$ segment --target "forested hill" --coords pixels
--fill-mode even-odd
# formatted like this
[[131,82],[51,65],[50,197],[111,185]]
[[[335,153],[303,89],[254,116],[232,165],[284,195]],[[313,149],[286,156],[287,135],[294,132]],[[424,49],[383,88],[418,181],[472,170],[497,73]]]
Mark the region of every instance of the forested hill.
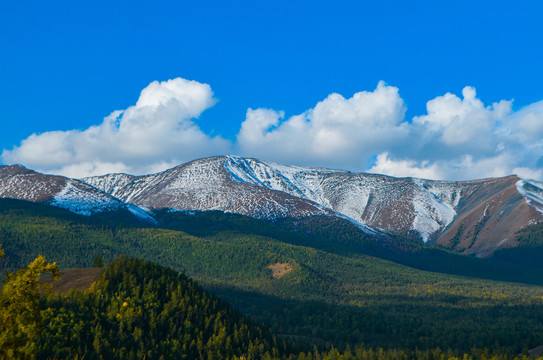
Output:
[[[29,268],[23,269],[8,278],[0,297],[0,313],[4,321],[0,326],[0,358],[75,359],[229,359],[237,358],[258,359],[279,355],[279,351],[270,333],[252,324],[222,301],[206,292],[184,275],[172,270],[146,261],[121,257],[108,265],[90,290],[82,292],[72,291],[67,296],[52,294],[40,297],[37,306],[22,309],[21,305],[33,302],[32,297],[38,298],[36,293],[26,285],[32,277]],[[33,262],[32,269],[38,269]]]

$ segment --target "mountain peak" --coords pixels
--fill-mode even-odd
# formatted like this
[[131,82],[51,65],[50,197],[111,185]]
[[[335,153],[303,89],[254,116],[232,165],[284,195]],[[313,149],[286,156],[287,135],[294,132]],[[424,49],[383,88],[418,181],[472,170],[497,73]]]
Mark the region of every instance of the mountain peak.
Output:
[[[539,205],[532,192],[515,190],[515,185],[520,179],[514,175],[505,177],[465,181],[438,181],[415,178],[398,178],[377,174],[357,173],[341,170],[285,165],[232,155],[198,159],[157,174],[119,179],[117,175],[83,179],[91,184],[125,201],[141,206],[153,208],[167,207],[194,210],[219,210],[270,219],[287,216],[300,216],[326,213],[339,215],[378,230],[398,234],[417,232],[424,241],[434,241],[462,252],[484,255],[504,246],[514,246],[514,233],[527,223],[542,221],[543,217],[537,210]],[[516,211],[522,213],[521,222],[509,221],[510,230],[500,230],[499,241],[491,239],[496,233],[486,229],[481,230],[480,218],[487,208],[486,218],[499,214],[507,214],[511,205],[516,209],[511,214],[512,219]],[[470,226],[464,228],[464,241],[454,245],[459,219]]]
[[20,198],[33,201],[45,201],[85,214],[112,206],[124,207],[132,211],[145,213],[142,209],[169,208],[187,210],[218,210],[272,220],[285,217],[299,217],[317,215],[340,216],[379,232],[398,234],[417,233],[424,242],[434,242],[459,252],[487,256],[499,248],[516,246],[516,232],[527,225],[543,221],[543,183],[521,179],[515,175],[504,177],[465,181],[438,181],[415,178],[398,178],[376,174],[354,173],[349,171],[286,165],[229,155],[197,159],[158,173],[146,175],[113,174],[85,178],[81,181],[58,176],[44,175],[18,166],[0,167],[0,196]]

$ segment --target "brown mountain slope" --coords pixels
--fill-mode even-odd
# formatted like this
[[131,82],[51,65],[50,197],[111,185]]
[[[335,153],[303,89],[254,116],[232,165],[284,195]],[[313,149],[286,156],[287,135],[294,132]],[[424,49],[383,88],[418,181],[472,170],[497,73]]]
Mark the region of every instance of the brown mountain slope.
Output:
[[513,247],[517,245],[515,233],[524,227],[528,225],[542,220],[542,215],[533,207],[527,204],[525,197],[517,190],[517,183],[521,180],[515,175],[502,178],[488,179],[481,181],[463,195],[456,210],[458,214],[453,221],[436,240],[436,244],[444,246],[465,254],[474,254],[478,256],[488,256],[496,250],[502,248]]
[[66,186],[69,180],[65,177],[41,174],[18,165],[0,166],[0,197],[5,198],[12,198],[37,202],[51,200],[54,196],[62,191]]

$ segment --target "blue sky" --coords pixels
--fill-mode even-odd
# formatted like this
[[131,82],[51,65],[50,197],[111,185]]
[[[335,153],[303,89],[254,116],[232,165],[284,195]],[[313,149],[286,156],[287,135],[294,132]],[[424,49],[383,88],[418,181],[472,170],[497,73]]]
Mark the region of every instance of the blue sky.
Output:
[[[465,1],[370,1],[176,2],[120,1],[116,2],[20,1],[0,4],[0,72],[3,85],[0,89],[2,163],[19,162],[37,170],[80,176],[107,171],[143,172],[157,170],[196,157],[225,152],[302,165],[337,167],[386,173],[393,175],[454,179],[504,175],[513,172],[542,179],[543,91],[542,1]],[[162,82],[179,78],[209,85],[211,91],[195,111],[178,110],[173,132],[183,138],[182,128],[192,127],[201,141],[182,144],[180,139],[139,163],[140,154],[129,150],[121,157],[108,158],[108,154],[125,151],[114,147],[98,155],[89,144],[83,155],[76,144],[97,142],[76,132],[103,125],[104,118],[115,110],[125,110],[135,106],[142,90],[154,81]],[[302,115],[308,137],[297,135],[292,117]],[[123,137],[112,137],[123,149],[139,146]],[[464,100],[463,89],[476,89],[471,108]],[[262,125],[242,132],[243,124],[249,125],[249,114]],[[389,101],[367,115],[368,102]],[[330,120],[330,107],[346,115],[339,120]],[[473,122],[477,134],[459,133]],[[366,95],[355,107],[353,95],[362,91]],[[434,100],[434,115],[428,113],[427,102]],[[383,120],[382,109],[397,108]],[[146,118],[166,115],[155,112],[145,114]],[[125,113],[116,122],[131,121]],[[328,98],[335,92],[345,99]],[[367,132],[357,137],[349,133]],[[50,141],[58,141],[51,150]]]

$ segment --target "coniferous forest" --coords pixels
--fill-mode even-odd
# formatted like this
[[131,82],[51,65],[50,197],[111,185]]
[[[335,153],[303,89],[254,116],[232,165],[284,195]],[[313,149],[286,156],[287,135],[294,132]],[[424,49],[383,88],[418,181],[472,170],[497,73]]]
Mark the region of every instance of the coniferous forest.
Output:
[[[101,217],[84,217],[45,205],[3,199],[0,203],[0,241],[5,253],[0,265],[6,275],[0,295],[0,358],[73,359],[181,359],[447,359],[451,358],[496,359],[522,357],[528,350],[543,344],[543,290],[537,262],[530,262],[514,267],[521,251],[538,251],[540,228],[527,229],[520,235],[529,240],[515,252],[497,254],[496,259],[512,259],[500,267],[499,261],[470,258],[422,245],[408,237],[397,247],[393,241],[379,243],[347,223],[326,221],[316,218],[301,222],[295,219],[272,223],[215,212],[203,213],[157,212],[158,225],[141,224],[119,213]],[[59,293],[39,279],[44,272],[56,278],[61,269],[92,267],[107,264],[99,277],[88,290]],[[274,265],[286,271],[278,275],[273,272]]]

